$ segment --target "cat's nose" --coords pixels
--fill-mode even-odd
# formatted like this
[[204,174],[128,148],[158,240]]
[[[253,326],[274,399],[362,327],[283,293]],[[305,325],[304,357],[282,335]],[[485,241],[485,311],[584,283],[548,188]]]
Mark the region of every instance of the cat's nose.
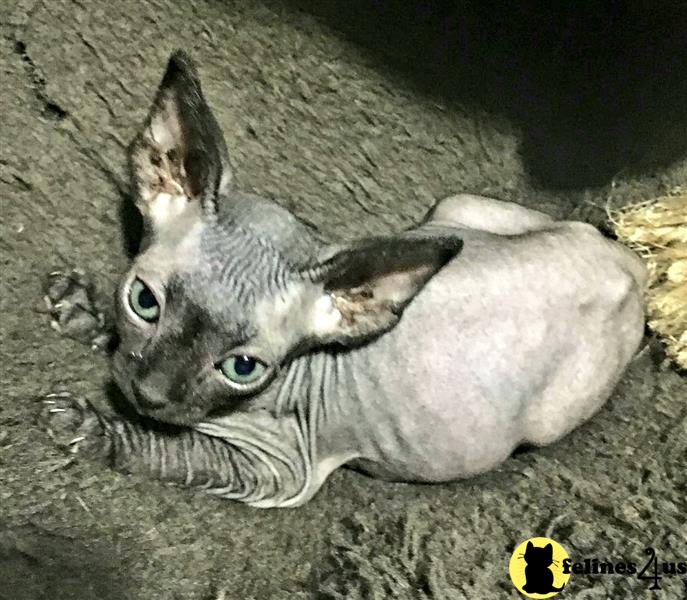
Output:
[[132,380],[131,386],[137,405],[141,408],[150,410],[159,409],[167,405],[167,403],[164,397],[157,392],[140,385],[136,382]]

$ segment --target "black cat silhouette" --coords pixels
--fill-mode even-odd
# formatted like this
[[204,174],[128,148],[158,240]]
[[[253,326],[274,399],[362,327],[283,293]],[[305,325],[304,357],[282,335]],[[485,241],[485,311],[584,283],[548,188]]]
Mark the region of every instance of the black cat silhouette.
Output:
[[525,569],[526,584],[522,587],[524,592],[536,594],[547,594],[560,591],[566,586],[558,588],[553,586],[554,577],[553,573],[549,567],[553,564],[553,547],[550,543],[543,547],[535,547],[531,541],[528,542],[524,556],[527,565]]

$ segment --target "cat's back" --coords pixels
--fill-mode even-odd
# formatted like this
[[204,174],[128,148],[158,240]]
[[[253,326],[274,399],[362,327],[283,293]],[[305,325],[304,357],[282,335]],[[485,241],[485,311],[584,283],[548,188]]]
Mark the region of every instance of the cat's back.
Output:
[[601,293],[610,291],[614,284],[623,287],[630,279],[641,291],[646,284],[646,269],[637,256],[619,243],[604,236],[590,224],[573,221],[560,221],[541,229],[518,235],[501,235],[476,230],[427,225],[417,230],[419,234],[455,235],[463,239],[464,244],[461,252],[435,276],[415,300],[426,301],[445,294],[454,298],[458,280],[462,289],[483,291],[485,287],[494,285],[496,291],[507,293],[524,288],[532,294],[545,291],[559,296],[572,289],[579,293],[585,290]]
[[634,355],[644,332],[643,294],[646,283],[646,271],[640,259],[620,244],[605,237],[591,225],[575,222],[559,222],[541,230],[520,235],[504,236],[468,230],[459,232],[464,241],[463,251],[432,279],[406,310],[401,323],[391,334],[388,343],[407,348],[409,342],[424,349],[427,370],[438,367],[448,382],[474,374],[497,383],[500,376],[534,385],[541,377],[550,377],[553,369],[566,360],[582,370],[582,377],[612,379]]
[[[522,441],[544,444],[559,438],[596,411],[607,397],[636,350],[643,334],[642,290],[645,274],[640,261],[620,245],[603,237],[596,229],[582,223],[556,223],[540,231],[508,237],[470,230],[454,231],[464,239],[463,251],[432,278],[405,311],[397,327],[357,354],[356,361],[366,373],[357,394],[366,404],[367,419],[377,430],[376,457],[364,467],[383,477],[432,480],[451,479],[487,470],[502,461]],[[380,471],[373,463],[385,465]]]

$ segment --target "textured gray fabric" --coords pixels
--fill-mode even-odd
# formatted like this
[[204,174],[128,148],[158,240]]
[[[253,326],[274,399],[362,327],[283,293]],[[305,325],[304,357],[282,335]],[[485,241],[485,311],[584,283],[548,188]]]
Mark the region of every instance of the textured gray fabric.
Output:
[[[592,421],[555,446],[518,455],[498,471],[465,483],[430,486],[390,484],[339,470],[309,505],[292,511],[262,511],[174,489],[136,477],[125,477],[81,461],[61,469],[64,459],[35,423],[38,395],[59,388],[87,394],[96,402],[104,403],[107,369],[104,357],[51,332],[46,319],[32,310],[45,271],[68,262],[90,268],[108,294],[126,263],[127,238],[118,225],[125,149],[144,117],[167,56],[176,46],[188,49],[198,61],[209,100],[225,130],[238,187],[276,197],[327,236],[343,238],[398,229],[421,217],[436,199],[462,190],[517,201],[559,217],[571,214],[601,224],[606,206],[654,196],[687,181],[687,165],[676,152],[683,114],[673,98],[686,98],[682,57],[661,46],[655,51],[656,80],[643,89],[619,78],[610,81],[639,96],[616,129],[615,146],[628,145],[598,188],[551,191],[555,178],[537,156],[556,157],[556,145],[538,137],[539,153],[531,151],[525,120],[484,111],[500,102],[455,102],[417,87],[406,74],[297,9],[310,2],[224,1],[80,2],[20,0],[2,3],[0,123],[0,315],[0,529],[0,599],[59,598],[209,598],[224,588],[228,598],[386,598],[457,598],[518,597],[507,578],[507,560],[516,542],[547,531],[575,554],[636,558],[651,543],[667,558],[685,554],[687,380],[673,371],[658,369],[647,353],[633,366],[609,404]],[[570,581],[577,591],[591,587],[585,598],[632,597],[644,589],[636,580],[579,576]],[[673,163],[631,170],[629,158],[645,158],[647,142],[667,148]],[[544,94],[526,107],[541,117],[545,109],[565,119],[573,101],[561,106]],[[584,170],[564,153],[555,172],[565,171],[567,182],[586,181]],[[492,86],[504,67],[486,60],[484,82]],[[679,598],[681,582],[665,582],[665,598]],[[357,2],[351,4],[351,23],[365,22]],[[512,99],[496,87],[493,94],[506,105]],[[650,96],[666,82],[674,92]],[[650,80],[654,71],[646,67],[636,78]],[[585,93],[602,95],[602,80]],[[386,49],[402,47],[389,34]],[[671,38],[657,29],[656,40]],[[625,105],[613,96],[618,112]]]

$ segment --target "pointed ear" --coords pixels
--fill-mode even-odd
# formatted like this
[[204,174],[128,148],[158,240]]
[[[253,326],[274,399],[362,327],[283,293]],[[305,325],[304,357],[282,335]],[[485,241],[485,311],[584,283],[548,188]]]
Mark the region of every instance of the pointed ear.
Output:
[[309,337],[324,343],[356,344],[387,331],[398,322],[404,309],[432,276],[459,252],[463,242],[457,238],[433,238],[389,237],[385,238],[373,238],[356,242],[302,273],[318,287],[309,320]]
[[196,68],[188,55],[180,50],[172,54],[144,127],[132,144],[130,155],[130,163],[137,205],[147,223],[155,229],[160,227],[192,206],[199,207],[206,213],[215,213],[218,192],[229,184],[231,177],[226,147],[220,128],[204,98]]
[[526,549],[526,551],[532,550],[534,547],[534,546],[531,541],[528,541]]

